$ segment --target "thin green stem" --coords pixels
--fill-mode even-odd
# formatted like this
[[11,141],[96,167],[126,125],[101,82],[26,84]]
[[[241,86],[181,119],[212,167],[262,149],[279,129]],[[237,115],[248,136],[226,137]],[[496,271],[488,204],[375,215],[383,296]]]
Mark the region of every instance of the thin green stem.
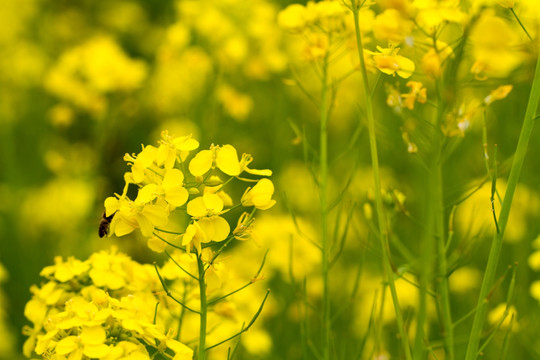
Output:
[[521,131],[509,176],[505,195],[502,203],[498,221],[499,231],[494,234],[478,301],[478,311],[475,315],[469,339],[466,356],[465,360],[473,360],[477,358],[479,344],[487,310],[487,298],[494,281],[501,251],[503,238],[510,212],[512,202],[525,158],[530,138],[534,125],[534,120],[540,97],[540,56],[538,56],[533,82]]
[[322,84],[320,98],[320,145],[319,168],[319,190],[321,221],[321,258],[322,266],[323,294],[322,299],[323,303],[322,322],[322,354],[324,360],[330,360],[331,318],[329,283],[329,259],[328,222],[327,184],[328,182],[328,138],[327,129],[329,117],[328,98],[328,78],[329,52],[327,52],[323,60],[322,69]]
[[520,20],[516,13],[515,12],[513,8],[510,8],[511,11],[517,21],[531,42],[533,39],[527,30],[524,25]]
[[200,294],[200,326],[199,339],[198,356],[197,360],[206,360],[206,339],[207,317],[207,308],[206,293],[205,274],[204,265],[199,253],[198,255],[197,253],[198,275]]
[[255,322],[262,311],[262,310],[270,292],[270,290],[268,289],[262,302],[257,311],[252,318],[248,325],[244,327],[245,323],[242,326],[241,330],[237,333],[213,345],[209,346],[206,350],[209,350],[222,344],[235,338],[239,336],[250,329],[251,327]]
[[383,264],[384,270],[391,293],[398,328],[404,353],[407,360],[412,360],[410,347],[404,325],[403,316],[400,308],[390,260],[390,254],[387,229],[385,228],[386,222],[383,207],[379,169],[379,164],[375,128],[375,121],[368,80],[366,66],[364,59],[362,39],[360,30],[359,19],[359,10],[356,0],[351,0],[351,6],[354,18],[357,46],[362,76],[362,81],[364,93],[366,97],[366,110],[368,122],[368,127],[372,166],[373,170],[373,177],[375,188],[375,193],[378,223],[381,242]]
[[438,289],[440,305],[442,316],[442,328],[446,358],[445,359],[450,360],[454,360],[454,329],[452,319],[450,296],[448,274],[448,269],[446,253],[446,245],[444,223],[445,216],[444,211],[442,165],[439,161],[435,174],[436,192],[435,196],[436,206],[436,237],[438,280]]

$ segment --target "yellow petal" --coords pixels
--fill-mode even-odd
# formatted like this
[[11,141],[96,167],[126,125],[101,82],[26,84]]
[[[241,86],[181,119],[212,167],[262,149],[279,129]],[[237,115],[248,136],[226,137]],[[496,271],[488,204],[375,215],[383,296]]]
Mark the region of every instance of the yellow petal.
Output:
[[170,169],[174,166],[176,159],[176,150],[171,148],[169,145],[165,144],[161,144],[159,148],[158,149],[156,156],[156,161],[157,165],[162,166],[166,169]]
[[106,356],[110,351],[110,347],[104,344],[101,344],[97,345],[88,345],[84,346],[83,353],[83,354],[92,359],[96,358],[100,359]]
[[157,190],[158,192],[157,184],[152,184],[144,185],[138,192],[137,198],[135,199],[135,203],[140,204],[145,204],[150,202],[156,198],[157,196]]
[[42,324],[45,317],[47,313],[47,308],[46,304],[42,300],[36,299],[32,299],[27,303],[25,307],[24,312],[25,317],[29,320],[34,324]]
[[206,216],[208,212],[203,200],[203,197],[198,197],[188,202],[187,207],[187,213],[193,217],[198,218]]
[[189,166],[189,170],[193,176],[201,176],[210,170],[212,166],[212,162],[213,152],[210,150],[202,150],[191,160]]
[[224,218],[217,216],[213,216],[208,218],[203,218],[198,221],[199,226],[206,235],[208,241],[214,241],[218,242],[226,239],[230,232],[230,227],[228,223]]
[[252,189],[248,189],[241,198],[241,202],[244,207],[250,206],[254,206],[259,209],[264,210],[271,208],[275,204],[275,200],[272,200],[271,198],[274,192],[274,186],[270,179],[261,179]]
[[156,237],[150,237],[147,242],[147,246],[153,251],[159,253],[163,253],[167,245],[167,243]]
[[105,200],[104,204],[106,211],[106,216],[110,216],[111,215],[119,209],[119,202],[117,198],[115,197],[109,197]]
[[60,355],[65,355],[70,353],[74,351],[78,346],[77,337],[75,336],[69,336],[65,338],[64,338],[57,343],[55,349],[57,354]]
[[166,190],[181,186],[183,186],[184,175],[183,174],[179,169],[171,169],[167,171],[165,175],[162,183],[162,187]]
[[189,196],[188,192],[185,188],[181,187],[180,187],[166,191],[166,201],[171,205],[175,207],[177,207],[183,205],[187,200]]
[[223,209],[223,201],[220,196],[216,194],[207,193],[202,196],[204,204],[207,210],[207,213],[212,214],[216,214],[222,211]]
[[153,205],[146,205],[142,211],[142,213],[145,217],[149,219],[152,224],[156,226],[165,226],[168,222],[168,216],[169,214],[166,207],[160,204]]
[[128,234],[134,231],[137,227],[136,222],[134,221],[129,221],[125,218],[122,216],[115,216],[112,221],[110,226],[111,232],[115,232],[113,233],[118,237],[120,237]]
[[251,169],[246,167],[245,170],[248,173],[253,175],[262,176],[270,176],[272,175],[272,171],[268,169]]
[[154,227],[151,221],[145,216],[141,214],[137,214],[135,217],[141,232],[143,236],[149,237],[152,236],[153,231]]
[[226,174],[232,176],[236,176],[240,174],[240,163],[238,159],[237,151],[233,146],[229,145],[224,145],[217,151],[216,160],[216,164],[218,168]]
[[173,339],[169,339],[168,341],[167,339],[167,347],[174,351],[175,355],[173,359],[174,360],[192,360],[193,354],[193,350],[188,347],[180,342]]
[[199,147],[199,142],[191,137],[191,135],[187,136],[175,138],[172,142],[178,150],[183,151],[190,151],[194,150]]
[[106,333],[104,329],[100,326],[93,326],[91,327],[87,327],[83,329],[80,335],[81,342],[85,345],[96,345],[103,344],[106,338]]
[[398,64],[399,64],[399,70],[397,70],[397,74],[401,77],[405,79],[410,77],[414,72],[415,68],[415,65],[413,61],[400,55],[396,56]]
[[189,245],[192,241],[192,240],[195,235],[197,230],[195,226],[192,224],[190,224],[186,229],[186,230],[182,238],[182,245],[184,246]]

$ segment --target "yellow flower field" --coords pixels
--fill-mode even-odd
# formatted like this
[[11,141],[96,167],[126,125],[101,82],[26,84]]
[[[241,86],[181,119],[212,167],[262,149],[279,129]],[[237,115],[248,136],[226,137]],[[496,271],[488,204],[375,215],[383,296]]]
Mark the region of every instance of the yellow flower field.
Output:
[[119,0],[99,1],[5,0],[0,7],[0,359],[91,360],[219,360],[223,359],[410,360],[540,359],[540,163],[535,156],[540,149],[540,2],[529,0],[243,0]]

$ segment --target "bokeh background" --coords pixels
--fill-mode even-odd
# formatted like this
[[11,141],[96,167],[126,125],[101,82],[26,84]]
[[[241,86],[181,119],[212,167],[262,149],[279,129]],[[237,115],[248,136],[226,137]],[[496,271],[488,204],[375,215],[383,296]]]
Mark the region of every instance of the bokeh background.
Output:
[[[278,205],[258,221],[260,244],[234,248],[242,259],[236,269],[252,274],[266,248],[270,249],[262,295],[266,287],[273,289],[271,300],[259,322],[258,331],[242,350],[240,358],[261,359],[301,359],[305,318],[312,318],[313,340],[318,338],[317,310],[321,294],[320,253],[310,242],[318,240],[319,201],[313,176],[318,144],[318,110],[295,83],[299,81],[308,92],[316,93],[319,85],[312,72],[298,61],[298,40],[277,26],[277,13],[291,2],[282,0],[154,0],[69,1],[65,0],[0,1],[0,339],[0,359],[18,359],[23,342],[24,306],[30,297],[29,286],[40,282],[39,271],[57,256],[87,258],[91,253],[114,245],[141,263],[164,260],[148,250],[141,236],[99,239],[97,232],[105,198],[122,189],[124,172],[128,171],[122,155],[139,152],[142,144],[156,144],[162,129],[176,135],[193,134],[203,145],[228,144],[254,156],[254,168],[272,168]],[[375,297],[380,302],[381,252],[370,229],[373,225],[365,210],[372,203],[367,132],[358,105],[362,97],[359,74],[352,73],[339,87],[330,124],[331,196],[339,199],[331,214],[336,253],[342,254],[333,268],[331,288],[335,311],[334,334],[338,358],[351,359],[365,333]],[[540,260],[528,260],[540,247],[540,197],[539,193],[540,173],[540,129],[536,127],[513,209],[499,274],[510,265],[518,267],[515,303],[519,335],[512,338],[511,348],[517,359],[540,359],[538,293],[531,295],[531,284],[539,279]],[[421,226],[411,219],[422,213],[425,182],[422,164],[407,151],[407,143],[403,141],[403,118],[391,111],[382,87],[376,103],[383,179],[395,233],[392,249],[396,266],[413,279]],[[487,186],[461,204],[456,214],[456,234],[453,247],[451,286],[455,319],[467,313],[474,305],[489,247],[491,220]],[[498,145],[501,178],[506,176],[525,110],[535,60],[525,56],[503,76],[472,88],[469,93],[485,96],[499,84],[510,83],[515,87],[505,100],[493,104],[488,111],[489,139]],[[445,199],[448,204],[456,203],[483,181],[485,174],[480,126],[475,127],[461,139],[445,171]],[[378,323],[388,348],[396,345],[394,315],[387,300]],[[412,322],[418,289],[403,280],[397,281],[408,322]],[[493,296],[493,308],[505,301],[508,277],[502,278]],[[345,55],[336,66],[338,74],[354,70],[354,61]],[[468,321],[456,330],[459,346],[465,346]],[[397,193],[405,197],[408,216],[394,202]],[[496,345],[486,350],[490,360],[498,352]],[[398,80],[387,76],[384,81],[392,85]],[[510,26],[517,36],[523,36],[515,25]],[[307,302],[315,309],[305,311]]]

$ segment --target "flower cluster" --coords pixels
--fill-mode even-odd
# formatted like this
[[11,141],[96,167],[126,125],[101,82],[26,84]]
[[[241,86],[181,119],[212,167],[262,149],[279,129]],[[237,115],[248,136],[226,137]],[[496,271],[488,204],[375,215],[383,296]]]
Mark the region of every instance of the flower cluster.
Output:
[[[239,158],[236,149],[231,145],[211,145],[209,149],[199,151],[192,158],[189,153],[199,147],[199,142],[190,136],[172,137],[164,130],[159,146],[144,146],[140,154],[126,155],[125,159],[131,166],[131,171],[125,174],[126,185],[122,194],[105,199],[106,217],[113,216],[110,226],[110,232],[118,236],[126,235],[139,228],[142,234],[149,239],[149,245],[153,250],[162,251],[165,246],[172,242],[175,247],[181,246],[189,252],[194,248],[201,254],[203,244],[222,241],[236,237],[244,239],[249,230],[255,209],[266,210],[273,206],[275,202],[272,198],[274,187],[270,179],[253,180],[241,177],[244,173],[259,176],[271,176],[271,170],[259,170],[248,168],[253,159],[248,153]],[[235,204],[224,188],[234,178],[257,183],[253,186],[246,189],[239,203]],[[162,228],[169,224],[169,216],[177,209],[187,214],[189,221],[184,231],[176,233]],[[240,206],[254,209],[250,214],[246,212],[239,217],[238,226],[231,235],[231,227],[223,215],[233,209]],[[127,194],[130,185],[136,185],[138,192],[134,200],[130,199]],[[165,235],[176,234],[172,239],[166,240]]]
[[108,360],[129,358],[138,359],[150,359],[158,355],[162,358],[173,358],[177,360],[187,360],[192,358],[193,351],[185,345],[174,339],[172,330],[164,331],[165,312],[155,310],[158,303],[166,303],[165,299],[158,296],[161,287],[152,266],[140,264],[114,249],[93,254],[87,261],[81,261],[71,257],[65,260],[57,256],[55,264],[44,268],[40,275],[47,280],[40,286],[32,286],[33,298],[26,304],[25,315],[33,326],[26,326],[22,331],[29,337],[24,345],[24,353],[28,358],[35,354],[45,359],[104,359]]

